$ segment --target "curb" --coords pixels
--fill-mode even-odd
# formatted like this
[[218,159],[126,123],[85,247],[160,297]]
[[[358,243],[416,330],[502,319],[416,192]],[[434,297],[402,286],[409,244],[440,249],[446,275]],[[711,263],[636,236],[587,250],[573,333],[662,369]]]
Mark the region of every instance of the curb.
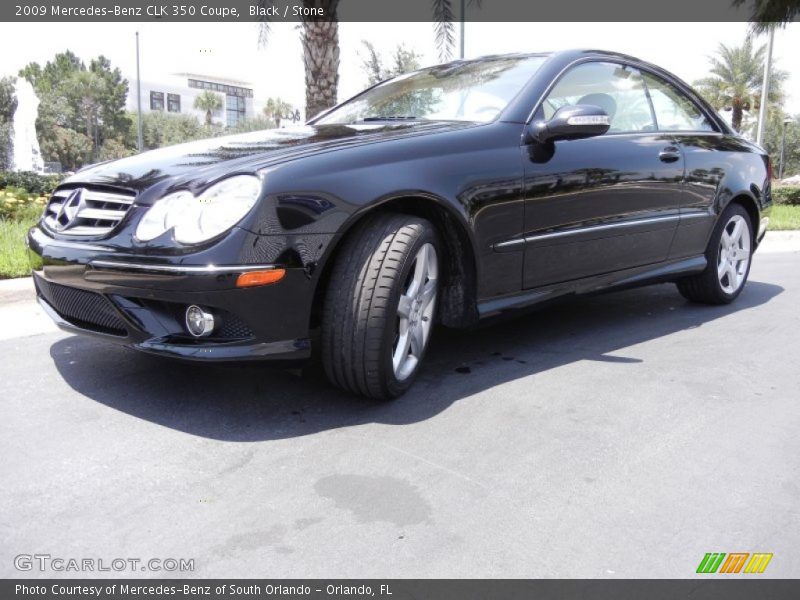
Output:
[[32,302],[35,298],[33,282],[32,277],[0,280],[0,305],[4,305],[22,302]]

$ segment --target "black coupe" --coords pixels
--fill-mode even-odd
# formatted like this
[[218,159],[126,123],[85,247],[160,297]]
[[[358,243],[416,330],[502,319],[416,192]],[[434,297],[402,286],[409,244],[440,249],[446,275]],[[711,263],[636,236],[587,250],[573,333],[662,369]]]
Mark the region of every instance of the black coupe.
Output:
[[331,382],[356,393],[386,400],[404,393],[415,379],[436,323],[465,328],[482,318],[561,296],[658,281],[674,281],[686,299],[709,303],[731,303],[744,288],[753,252],[765,233],[771,201],[769,159],[762,149],[739,136],[687,85],[664,70],[628,56],[599,50],[485,57],[427,68],[382,82],[297,128],[270,130],[183,144],[85,168],[62,183],[54,192],[39,223],[28,234],[39,301],[61,327],[160,355],[197,360],[306,359],[317,349]]

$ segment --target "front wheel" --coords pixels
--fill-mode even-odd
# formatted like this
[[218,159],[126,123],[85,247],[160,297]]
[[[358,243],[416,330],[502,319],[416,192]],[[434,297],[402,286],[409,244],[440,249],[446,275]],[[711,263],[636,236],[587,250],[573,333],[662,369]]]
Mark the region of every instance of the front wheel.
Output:
[[707,268],[700,274],[682,279],[677,282],[678,289],[683,296],[692,301],[710,304],[726,304],[732,302],[741,292],[747,280],[750,268],[753,244],[753,236],[750,218],[746,210],[740,204],[732,204],[723,213],[712,235],[706,252]]
[[384,213],[365,219],[346,239],[333,269],[325,299],[321,333],[322,360],[327,376],[335,385],[361,395],[384,400],[397,397],[409,388],[418,372],[430,340],[434,322],[439,280],[439,241],[432,224],[423,218],[391,213]]

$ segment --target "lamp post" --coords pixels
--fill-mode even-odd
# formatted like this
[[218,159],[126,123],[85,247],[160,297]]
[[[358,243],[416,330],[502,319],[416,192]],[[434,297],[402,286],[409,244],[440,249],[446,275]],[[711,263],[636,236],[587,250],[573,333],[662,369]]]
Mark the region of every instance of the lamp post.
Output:
[[465,23],[466,17],[465,13],[466,7],[466,0],[461,0],[460,7],[461,11],[460,32],[460,39],[459,41],[460,47],[459,57],[462,61],[465,57]]
[[778,176],[778,180],[783,179],[785,163],[785,153],[786,131],[787,125],[794,121],[788,117],[783,120],[782,125],[782,132],[781,143],[780,158]]
[[138,152],[143,152],[143,129],[141,105],[141,92],[140,77],[139,54],[139,32],[137,31],[135,36],[136,40],[136,80],[137,116],[137,146]]
[[770,84],[771,68],[773,50],[775,26],[774,24],[769,26],[769,34],[767,46],[767,54],[765,62],[762,88],[761,93],[761,101],[758,120],[756,138],[756,143],[762,146],[766,124],[768,97]]

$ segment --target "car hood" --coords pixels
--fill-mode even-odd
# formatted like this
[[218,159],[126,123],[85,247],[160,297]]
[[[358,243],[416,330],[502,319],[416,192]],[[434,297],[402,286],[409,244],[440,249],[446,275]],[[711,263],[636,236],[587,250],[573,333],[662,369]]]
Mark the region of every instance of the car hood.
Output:
[[399,124],[376,123],[343,125],[311,125],[279,129],[272,129],[195,141],[146,152],[135,156],[93,165],[78,172],[63,183],[70,184],[98,184],[128,189],[137,192],[160,183],[167,188],[182,186],[201,186],[227,174],[250,171],[310,155],[359,145],[419,135],[428,135],[475,125],[475,123],[441,122],[421,122]]

